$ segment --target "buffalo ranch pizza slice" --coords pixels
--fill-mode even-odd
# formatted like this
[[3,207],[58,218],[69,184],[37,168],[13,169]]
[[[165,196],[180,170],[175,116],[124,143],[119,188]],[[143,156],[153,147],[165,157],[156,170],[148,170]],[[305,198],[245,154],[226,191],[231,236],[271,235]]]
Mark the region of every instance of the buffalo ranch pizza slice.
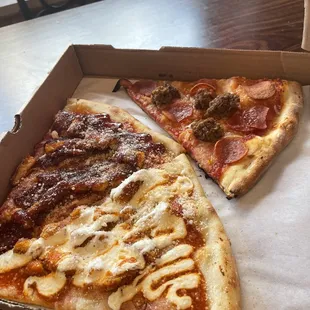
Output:
[[0,296],[6,299],[43,306],[48,308],[66,310],[73,309],[82,310],[132,310],[221,309],[225,310],[240,309],[240,298],[238,277],[229,241],[215,211],[206,198],[190,164],[183,153],[171,161],[155,168],[140,169],[128,177],[103,200],[93,205],[78,207],[63,221],[46,225],[38,238],[24,239],[19,240],[12,249],[0,255]]

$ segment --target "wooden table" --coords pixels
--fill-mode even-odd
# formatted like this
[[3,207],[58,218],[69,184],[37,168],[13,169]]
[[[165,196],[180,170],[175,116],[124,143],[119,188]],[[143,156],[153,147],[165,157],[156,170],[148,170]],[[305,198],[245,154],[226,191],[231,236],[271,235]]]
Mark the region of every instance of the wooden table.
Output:
[[0,132],[10,130],[14,122],[13,117],[28,100],[46,77],[59,57],[70,43],[93,44],[111,44],[116,47],[157,49],[162,46],[182,46],[243,49],[262,49],[300,51],[303,25],[303,0],[245,0],[155,0],[151,1],[139,0],[132,1],[124,0],[104,0],[104,1],[0,29]]

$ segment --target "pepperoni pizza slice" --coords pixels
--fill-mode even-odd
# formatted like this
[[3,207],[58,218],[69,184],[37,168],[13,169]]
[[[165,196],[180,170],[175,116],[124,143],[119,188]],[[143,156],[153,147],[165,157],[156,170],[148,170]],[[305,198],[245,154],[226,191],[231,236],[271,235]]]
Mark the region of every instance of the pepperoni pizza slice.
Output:
[[223,190],[229,199],[246,193],[256,182],[270,164],[275,156],[281,152],[294,136],[298,126],[299,114],[303,104],[303,99],[301,87],[297,82],[275,79],[266,79],[252,80],[242,77],[233,77],[229,79],[203,79],[194,82],[162,81],[141,80],[133,83],[128,80],[120,80],[120,85],[126,89],[129,96],[150,116],[175,139],[180,142],[191,156],[197,161],[199,165]]

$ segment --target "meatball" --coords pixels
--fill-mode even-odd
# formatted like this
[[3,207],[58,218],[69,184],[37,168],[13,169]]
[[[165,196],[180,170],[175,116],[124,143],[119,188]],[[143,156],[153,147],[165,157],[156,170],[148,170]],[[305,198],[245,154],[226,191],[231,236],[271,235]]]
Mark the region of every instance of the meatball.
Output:
[[210,116],[227,117],[239,108],[240,100],[239,96],[231,93],[227,93],[227,94],[217,96],[217,97],[210,102],[210,105],[206,112],[206,116]]
[[191,126],[192,129],[195,137],[202,141],[209,142],[215,142],[221,138],[224,134],[224,131],[220,124],[217,122],[212,118],[207,118],[194,123]]
[[213,95],[207,90],[205,89],[201,89],[195,94],[194,99],[194,105],[196,109],[202,110],[206,110],[209,108],[210,102],[214,99]]
[[152,92],[151,97],[152,103],[158,106],[166,105],[167,104],[171,103],[173,99],[178,98],[180,98],[180,94],[178,90],[170,84],[166,83],[164,86],[160,86],[158,87]]

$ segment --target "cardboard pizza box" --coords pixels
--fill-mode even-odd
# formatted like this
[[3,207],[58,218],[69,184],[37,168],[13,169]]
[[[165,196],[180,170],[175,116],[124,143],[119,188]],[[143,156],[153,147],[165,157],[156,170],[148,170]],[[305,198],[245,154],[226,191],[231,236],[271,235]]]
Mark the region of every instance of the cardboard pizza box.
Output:
[[[9,181],[17,166],[24,157],[32,152],[34,145],[41,140],[50,127],[57,112],[64,107],[67,98],[72,96],[83,77],[87,76],[117,78],[136,78],[178,80],[197,80],[201,78],[226,78],[237,75],[252,78],[280,78],[299,81],[303,85],[310,85],[310,54],[278,51],[260,51],[238,50],[163,47],[159,50],[139,50],[117,49],[109,45],[71,45],[64,53],[41,86],[35,93],[30,101],[24,105],[20,112],[15,117],[15,127],[10,131],[5,133],[0,141],[0,169],[1,173],[0,184],[0,204],[4,201],[9,189]],[[0,300],[0,309],[42,309],[19,304]]]

